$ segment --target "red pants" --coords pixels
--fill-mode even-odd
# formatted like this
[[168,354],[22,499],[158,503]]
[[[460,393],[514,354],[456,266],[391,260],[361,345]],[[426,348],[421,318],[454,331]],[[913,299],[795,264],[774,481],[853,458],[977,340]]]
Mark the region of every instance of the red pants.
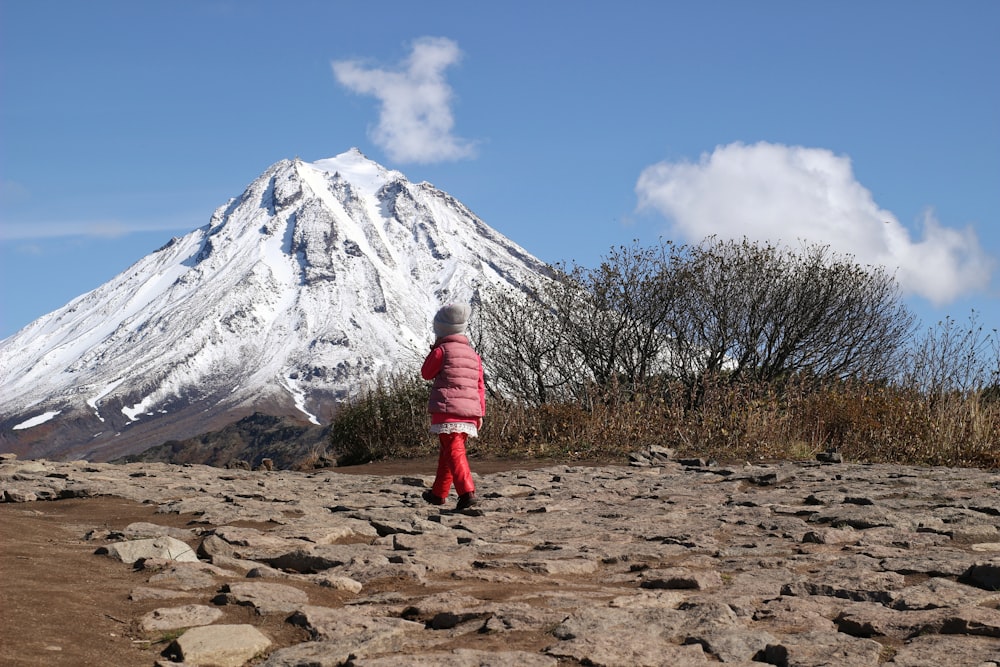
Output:
[[440,433],[439,438],[440,444],[438,465],[435,479],[432,489],[432,493],[439,498],[447,499],[453,482],[458,495],[462,495],[474,492],[475,488],[466,454],[465,442],[468,436],[464,433]]

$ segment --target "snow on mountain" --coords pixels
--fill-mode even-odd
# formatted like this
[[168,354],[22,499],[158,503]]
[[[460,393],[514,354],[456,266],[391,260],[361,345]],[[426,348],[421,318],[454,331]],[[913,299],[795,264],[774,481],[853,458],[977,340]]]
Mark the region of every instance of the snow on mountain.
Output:
[[209,223],[150,254],[107,283],[34,322],[0,344],[0,449],[31,457],[107,459],[139,451],[168,439],[193,436],[255,411],[298,416],[317,424],[329,419],[337,401],[381,373],[417,369],[431,339],[430,321],[438,306],[452,300],[470,301],[479,283],[497,281],[517,285],[544,268],[531,254],[487,226],[460,202],[427,183],[410,183],[401,173],[384,168],[354,149],[332,158],[311,163],[284,159],[271,167],[235,199],[216,210]]

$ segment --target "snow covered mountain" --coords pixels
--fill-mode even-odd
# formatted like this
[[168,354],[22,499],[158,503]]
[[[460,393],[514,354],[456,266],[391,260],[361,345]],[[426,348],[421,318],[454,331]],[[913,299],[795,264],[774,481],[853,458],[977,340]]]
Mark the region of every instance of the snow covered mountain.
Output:
[[482,222],[456,199],[426,183],[411,184],[401,173],[384,168],[353,149],[334,158],[311,163],[284,160],[273,165],[238,197],[216,210],[209,224],[170,242],[102,286],[39,319],[0,343],[0,450],[34,458],[106,460],[138,452],[169,439],[194,436],[257,411],[278,416],[297,415],[316,424],[328,421],[338,400],[381,373],[418,368],[431,339],[430,321],[437,308],[450,300],[471,300],[477,285],[491,280],[517,285],[544,268],[541,262]]

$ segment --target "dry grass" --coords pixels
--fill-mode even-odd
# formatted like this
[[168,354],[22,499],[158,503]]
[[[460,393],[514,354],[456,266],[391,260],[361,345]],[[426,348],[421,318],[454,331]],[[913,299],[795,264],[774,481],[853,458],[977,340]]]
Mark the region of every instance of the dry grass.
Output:
[[[726,460],[808,460],[820,452],[836,449],[849,461],[1000,468],[1000,400],[977,393],[928,396],[915,391],[873,383],[850,381],[817,386],[790,384],[779,390],[772,385],[718,384],[704,387],[698,409],[689,409],[685,391],[673,385],[638,396],[608,395],[586,407],[575,404],[529,406],[494,398],[479,439],[470,442],[470,453],[497,458],[622,461],[630,453],[656,445],[674,448],[678,454]],[[426,388],[404,381],[394,387],[384,385],[344,408],[334,430],[333,450],[348,462],[426,455],[436,444],[426,433]]]

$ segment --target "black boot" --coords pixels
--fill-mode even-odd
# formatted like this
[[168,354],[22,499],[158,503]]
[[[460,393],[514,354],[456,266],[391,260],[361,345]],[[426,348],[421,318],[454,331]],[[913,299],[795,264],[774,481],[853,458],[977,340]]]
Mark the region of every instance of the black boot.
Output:
[[478,499],[474,492],[465,493],[460,495],[456,507],[456,511],[459,511],[467,509],[478,503]]
[[432,490],[427,490],[422,493],[422,498],[427,502],[433,505],[443,505],[446,500],[433,494]]

